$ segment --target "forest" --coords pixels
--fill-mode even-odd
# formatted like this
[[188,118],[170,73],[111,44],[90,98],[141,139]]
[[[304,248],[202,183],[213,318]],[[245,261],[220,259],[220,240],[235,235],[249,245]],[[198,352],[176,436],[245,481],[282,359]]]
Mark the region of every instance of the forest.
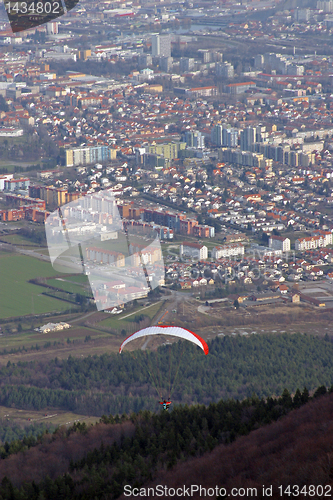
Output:
[[53,407],[87,415],[120,414],[145,410],[158,411],[158,400],[172,397],[174,404],[206,404],[229,398],[244,399],[255,394],[259,397],[278,396],[286,387],[293,395],[298,387],[307,387],[311,392],[320,385],[331,386],[333,382],[333,369],[331,361],[333,354],[333,344],[328,336],[321,338],[309,335],[283,335],[237,336],[218,337],[209,342],[209,353],[206,357],[200,349],[187,342],[180,342],[160,347],[157,351],[138,351],[81,358],[70,357],[66,360],[38,361],[10,363],[0,368],[0,405],[31,410],[38,410]]
[[[116,499],[121,495],[125,484],[139,486],[153,480],[161,470],[167,471],[193,457],[201,457],[222,445],[228,447],[242,436],[246,436],[252,431],[282,419],[292,411],[307,405],[310,399],[306,388],[302,392],[298,389],[293,398],[286,389],[280,397],[263,399],[253,396],[242,401],[234,400],[221,401],[208,405],[179,406],[171,412],[161,411],[158,415],[145,410],[129,416],[103,416],[99,424],[89,427],[79,423],[68,429],[62,427],[52,434],[45,434],[44,438],[24,448],[24,461],[22,452],[12,454],[0,463],[0,499],[23,500],[60,499],[67,500]],[[328,396],[326,388],[322,386],[315,391],[312,401]]]

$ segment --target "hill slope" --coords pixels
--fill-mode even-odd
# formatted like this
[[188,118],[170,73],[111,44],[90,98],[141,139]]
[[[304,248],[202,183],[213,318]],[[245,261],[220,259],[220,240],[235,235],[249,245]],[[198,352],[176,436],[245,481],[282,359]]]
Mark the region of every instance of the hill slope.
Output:
[[34,446],[22,448],[17,442],[17,454],[14,445],[10,456],[6,455],[4,447],[0,447],[0,489],[0,499],[21,500],[112,500],[118,498],[123,494],[125,485],[135,486],[164,484],[170,487],[197,484],[207,488],[217,485],[228,488],[243,487],[260,487],[272,484],[276,489],[278,485],[329,484],[333,477],[330,461],[333,456],[333,386],[329,395],[317,396],[326,392],[326,387],[320,387],[315,394],[315,398],[308,404],[308,391],[296,392],[293,399],[286,389],[280,398],[263,400],[253,397],[241,402],[232,400],[213,403],[208,406],[175,407],[173,411],[156,414],[143,412],[126,417],[102,417],[102,423],[89,427],[84,424],[76,424],[71,429],[61,428],[54,434],[47,434]]
[[[172,471],[160,471],[153,482],[145,485],[145,487],[156,487],[156,485],[166,485],[174,488],[189,487],[193,484],[208,488],[216,485],[223,486],[230,492],[232,488],[245,488],[256,487],[258,492],[257,498],[263,498],[262,491],[263,485],[273,485],[273,495],[269,498],[291,498],[286,492],[282,497],[277,486],[283,485],[283,490],[290,485],[297,485],[300,489],[305,485],[329,485],[322,495],[320,489],[311,497],[318,498],[333,495],[333,393],[321,397],[290,413],[278,421],[254,431],[247,436],[241,437],[230,445],[219,445],[211,452],[199,457],[191,459],[174,467]],[[202,498],[198,492],[191,498]],[[162,498],[156,495],[149,498]],[[298,498],[307,498],[303,494]]]

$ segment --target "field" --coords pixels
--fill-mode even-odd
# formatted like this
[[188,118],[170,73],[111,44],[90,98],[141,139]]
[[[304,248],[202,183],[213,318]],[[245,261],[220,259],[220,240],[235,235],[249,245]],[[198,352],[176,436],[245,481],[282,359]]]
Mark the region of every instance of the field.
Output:
[[77,293],[91,297],[92,295],[89,284],[87,284],[87,287],[83,287],[85,286],[79,284],[73,280],[72,281],[72,277],[64,278],[59,278],[51,278],[46,280],[46,283],[51,286],[59,288],[65,291],[70,292],[75,294]]
[[40,245],[34,242],[30,239],[23,236],[19,234],[11,234],[7,235],[8,234],[1,236],[1,240],[7,243],[12,244],[19,246],[25,246],[36,247],[41,248]]
[[61,410],[53,410],[49,412],[44,411],[26,410],[22,410],[14,408],[8,408],[0,405],[0,422],[5,423],[10,422],[15,423],[23,427],[36,423],[48,423],[57,426],[69,424],[73,424],[79,421],[88,424],[93,424],[99,421],[99,417],[89,417],[91,416],[78,415],[74,413]]
[[41,295],[47,289],[27,282],[32,278],[53,276],[56,274],[50,263],[27,256],[23,255],[12,254],[8,252],[2,252],[0,255],[0,318],[4,318],[34,314],[39,314],[47,312],[65,310],[69,308],[69,304],[64,301]]
[[158,313],[162,306],[161,302],[154,304],[145,308],[139,307],[130,313],[123,313],[120,315],[110,315],[110,317],[101,321],[98,325],[101,327],[104,327],[117,329],[121,329],[135,322],[135,318],[141,314],[152,319]]

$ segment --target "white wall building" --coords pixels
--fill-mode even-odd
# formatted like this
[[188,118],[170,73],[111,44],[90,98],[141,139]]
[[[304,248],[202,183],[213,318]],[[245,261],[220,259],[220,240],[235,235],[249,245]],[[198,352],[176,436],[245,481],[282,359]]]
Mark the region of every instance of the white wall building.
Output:
[[302,238],[295,241],[295,250],[300,251],[315,249],[321,247],[325,247],[330,244],[332,244],[332,234],[330,233],[322,232],[323,234]]
[[271,248],[275,250],[281,250],[282,252],[286,252],[290,251],[290,239],[285,237],[279,236],[271,235],[269,239],[269,248]]
[[234,243],[236,244],[221,245],[223,246],[214,247],[212,251],[212,257],[215,259],[234,257],[244,255],[244,245],[240,243]]
[[170,35],[163,35],[155,34],[151,36],[152,46],[152,56],[162,56],[171,57],[171,39]]
[[184,242],[180,247],[180,255],[181,257],[186,256],[200,260],[204,260],[208,258],[208,250],[206,246],[201,244],[188,242]]

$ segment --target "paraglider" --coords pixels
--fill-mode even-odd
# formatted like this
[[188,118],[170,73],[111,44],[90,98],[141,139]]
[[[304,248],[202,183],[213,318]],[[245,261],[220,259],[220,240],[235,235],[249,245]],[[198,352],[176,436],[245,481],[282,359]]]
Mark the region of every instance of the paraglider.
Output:
[[163,405],[163,410],[168,411],[169,407],[172,403],[172,401],[168,401],[164,400],[163,401],[159,403],[162,405]]
[[205,355],[209,354],[209,349],[207,343],[200,336],[189,330],[180,327],[166,326],[162,325],[145,328],[134,333],[125,339],[121,345],[119,349],[119,353],[121,353],[126,344],[132,341],[145,336],[152,335],[168,335],[184,339],[189,341],[197,345],[204,351]]
[[[210,352],[207,343],[200,336],[189,330],[180,327],[159,325],[157,326],[153,326],[142,329],[132,334],[123,341],[119,349],[119,353],[121,353],[126,345],[132,341],[147,336],[164,335],[168,335],[188,341],[198,346],[206,355]],[[153,382],[160,397],[159,403],[162,407],[164,411],[168,411],[171,404],[172,404],[171,395],[172,390],[175,384],[175,380],[178,374],[181,357],[179,357],[178,368],[177,366],[172,387],[171,384],[171,354],[170,356],[170,367],[169,374],[170,378],[169,383],[169,394],[168,399],[164,399],[161,394],[163,392],[157,388],[158,384],[155,379],[153,371],[149,366],[149,362],[147,357],[147,366],[148,372],[151,377]]]

